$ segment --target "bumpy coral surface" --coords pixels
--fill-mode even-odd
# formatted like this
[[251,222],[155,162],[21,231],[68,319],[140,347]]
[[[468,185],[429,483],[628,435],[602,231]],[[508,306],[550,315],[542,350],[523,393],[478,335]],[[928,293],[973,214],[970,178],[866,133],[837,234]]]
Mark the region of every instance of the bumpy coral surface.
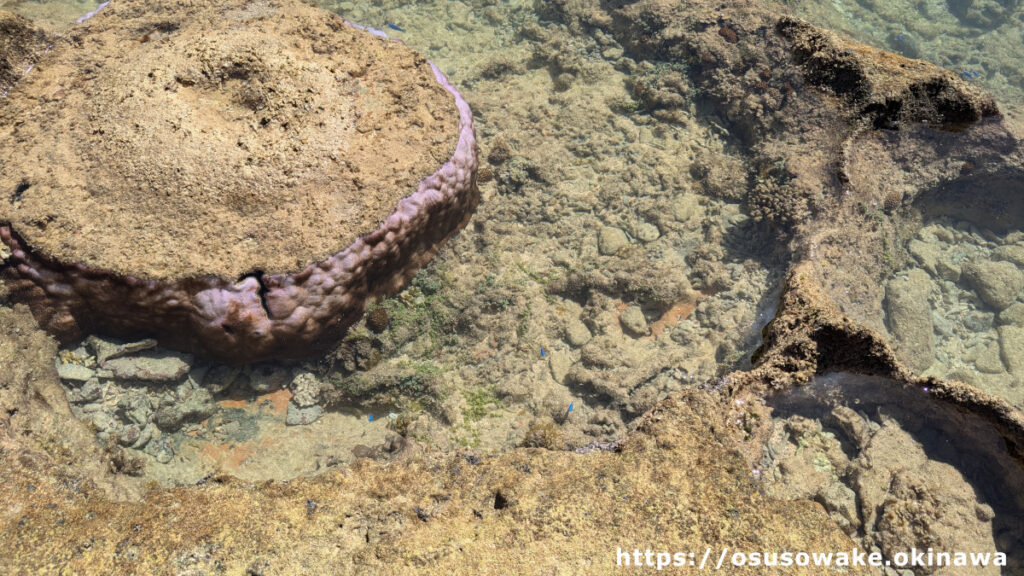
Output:
[[395,293],[464,224],[478,201],[476,144],[470,107],[439,69],[403,45],[351,26],[336,16],[298,3],[247,3],[213,0],[181,9],[127,1],[111,4],[56,46],[40,71],[26,77],[0,106],[5,163],[0,168],[0,186],[7,194],[0,206],[0,236],[12,253],[1,273],[14,299],[28,303],[43,326],[67,340],[87,331],[156,336],[161,344],[232,362],[300,356],[336,341],[361,315],[368,298]]

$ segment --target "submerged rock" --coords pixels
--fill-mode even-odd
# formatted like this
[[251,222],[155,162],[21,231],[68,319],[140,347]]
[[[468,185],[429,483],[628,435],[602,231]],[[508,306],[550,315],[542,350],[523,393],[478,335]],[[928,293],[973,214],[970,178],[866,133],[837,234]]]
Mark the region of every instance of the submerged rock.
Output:
[[318,420],[324,414],[324,409],[318,405],[314,405],[306,407],[301,407],[291,400],[287,407],[286,419],[285,421],[286,425],[291,426],[305,425],[310,424]]
[[154,382],[172,382],[181,379],[189,372],[192,359],[190,355],[171,352],[158,352],[150,355],[113,358],[103,363],[102,367],[111,371],[116,379],[125,380],[134,380]]
[[929,302],[933,283],[927,273],[919,269],[911,269],[906,276],[895,277],[887,283],[885,294],[886,301],[887,325],[898,345],[898,350],[905,361],[916,370],[924,371],[933,363],[935,357],[931,308]]
[[963,277],[985,303],[999,312],[1014,303],[1024,287],[1024,274],[1014,264],[1004,261],[986,261],[965,264],[962,268]]

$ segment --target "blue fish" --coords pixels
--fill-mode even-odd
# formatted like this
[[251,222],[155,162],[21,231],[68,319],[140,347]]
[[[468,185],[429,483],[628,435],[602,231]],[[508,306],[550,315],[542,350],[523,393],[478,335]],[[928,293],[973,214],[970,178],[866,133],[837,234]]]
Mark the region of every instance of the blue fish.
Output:
[[574,408],[574,402],[571,402],[568,408],[568,412],[572,412]]
[[368,421],[371,422],[373,421],[374,417],[374,415],[373,414],[369,414],[368,417]]
[[400,32],[404,32],[406,31],[395,24],[391,23],[387,23],[386,26],[391,29]]
[[899,42],[903,42],[904,40],[904,36],[901,32],[897,35],[897,39]]
[[546,350],[542,347],[541,346],[540,352],[542,357],[546,357]]

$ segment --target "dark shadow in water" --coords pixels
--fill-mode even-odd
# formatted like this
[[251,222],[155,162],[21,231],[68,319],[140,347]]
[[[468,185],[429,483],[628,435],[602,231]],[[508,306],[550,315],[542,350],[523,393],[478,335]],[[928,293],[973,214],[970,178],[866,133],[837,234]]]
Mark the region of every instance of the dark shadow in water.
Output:
[[774,410],[773,417],[784,419],[796,415],[821,421],[825,430],[835,433],[847,455],[856,455],[857,449],[841,429],[831,426],[831,411],[838,406],[846,406],[878,423],[880,414],[896,420],[902,429],[921,445],[929,458],[953,466],[973,488],[979,501],[989,504],[996,514],[992,522],[997,550],[1007,554],[1007,565],[1003,574],[1024,574],[1024,466],[1011,457],[1005,441],[990,423],[944,402],[932,399],[927,391],[883,378],[844,373],[821,375],[810,385],[774,396],[767,402]]

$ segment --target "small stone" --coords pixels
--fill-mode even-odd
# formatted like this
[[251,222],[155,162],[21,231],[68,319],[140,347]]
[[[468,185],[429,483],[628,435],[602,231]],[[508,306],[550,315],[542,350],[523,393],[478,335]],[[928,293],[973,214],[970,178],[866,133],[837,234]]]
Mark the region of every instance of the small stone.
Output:
[[135,425],[128,425],[123,428],[119,437],[119,442],[122,446],[129,447],[134,445],[139,439],[141,435],[141,431],[139,427]]
[[982,346],[975,361],[975,365],[979,372],[990,374],[999,374],[1005,371],[1004,365],[1000,355],[1000,346],[995,342],[990,342]]
[[248,367],[249,385],[250,389],[258,393],[265,393],[285,387],[291,382],[292,376],[290,370],[271,364],[259,364]]
[[692,194],[683,194],[676,199],[672,209],[673,218],[680,223],[685,223],[692,219],[697,213],[700,207],[699,202],[696,196]]
[[621,325],[625,332],[635,337],[645,336],[649,334],[649,328],[645,317],[641,308],[635,304],[626,308],[621,314],[619,319]]
[[321,406],[317,405],[306,407],[301,407],[290,401],[287,408],[286,418],[285,422],[287,426],[294,426],[311,424],[320,418],[323,414],[324,410]]
[[932,286],[931,278],[921,269],[911,269],[906,276],[893,278],[886,284],[886,321],[890,332],[896,341],[901,358],[912,368],[919,371],[924,371],[935,361],[932,314],[929,302]]
[[549,369],[555,381],[560,384],[564,383],[567,374],[572,364],[572,362],[567,353],[560,351],[550,351],[548,360]]
[[1004,261],[982,261],[967,264],[962,267],[962,273],[967,282],[978,294],[982,301],[996,310],[1003,310],[1013,303],[1024,288],[1024,275],[1014,264]]
[[158,410],[154,416],[153,422],[162,430],[170,432],[180,429],[182,425],[188,423],[201,422],[216,413],[218,407],[208,390],[201,388],[193,391],[186,397],[179,400]]
[[966,316],[963,321],[964,327],[974,332],[987,332],[992,326],[995,316],[992,312],[974,311]]
[[1010,262],[1014,264],[1019,268],[1024,268],[1024,246],[1018,245],[1007,245],[996,248],[992,253],[992,260],[997,260]]
[[87,382],[95,376],[94,370],[84,366],[76,364],[69,364],[59,363],[57,366],[58,377],[62,380],[76,382]]
[[961,276],[961,270],[960,266],[956,264],[947,256],[942,256],[935,262],[935,273],[941,279],[953,282],[958,282]]
[[202,379],[201,385],[213,394],[219,394],[230,387],[236,380],[241,372],[241,368],[236,366],[220,365],[216,365],[209,369]]
[[578,318],[575,317],[568,320],[565,327],[565,334],[566,340],[573,348],[578,348],[586,344],[592,338],[592,334],[586,325]]
[[927,272],[933,275],[937,275],[936,267],[941,255],[939,248],[936,244],[928,243],[915,239],[909,242],[908,247],[909,252]]
[[96,401],[102,397],[103,393],[103,389],[98,380],[93,379],[78,387],[67,391],[67,398],[69,403],[78,404],[83,404]]
[[116,379],[125,380],[134,380],[156,382],[167,382],[176,381],[184,377],[189,371],[192,359],[191,355],[172,352],[158,352],[149,355],[124,357],[109,359],[102,363],[102,367],[112,371]]
[[1002,360],[1011,373],[1018,377],[1024,377],[1024,327],[1008,325],[997,328],[998,329]]
[[153,348],[157,345],[157,341],[153,339],[148,339],[130,343],[120,343],[108,340],[95,336],[91,336],[86,340],[86,344],[90,347],[97,358],[97,362],[102,364],[108,360],[124,356],[144,350]]
[[627,236],[621,229],[607,226],[600,229],[598,237],[598,246],[599,252],[603,255],[615,255],[626,246],[629,244]]
[[318,403],[322,385],[320,381],[311,372],[300,372],[292,381],[291,388],[293,395],[291,402],[300,408],[308,408]]
[[998,323],[1001,325],[1012,325],[1024,327],[1024,303],[1015,303],[1001,311],[998,315]]
[[660,231],[655,225],[648,223],[642,223],[635,229],[635,235],[640,242],[648,243],[657,240],[660,236]]

